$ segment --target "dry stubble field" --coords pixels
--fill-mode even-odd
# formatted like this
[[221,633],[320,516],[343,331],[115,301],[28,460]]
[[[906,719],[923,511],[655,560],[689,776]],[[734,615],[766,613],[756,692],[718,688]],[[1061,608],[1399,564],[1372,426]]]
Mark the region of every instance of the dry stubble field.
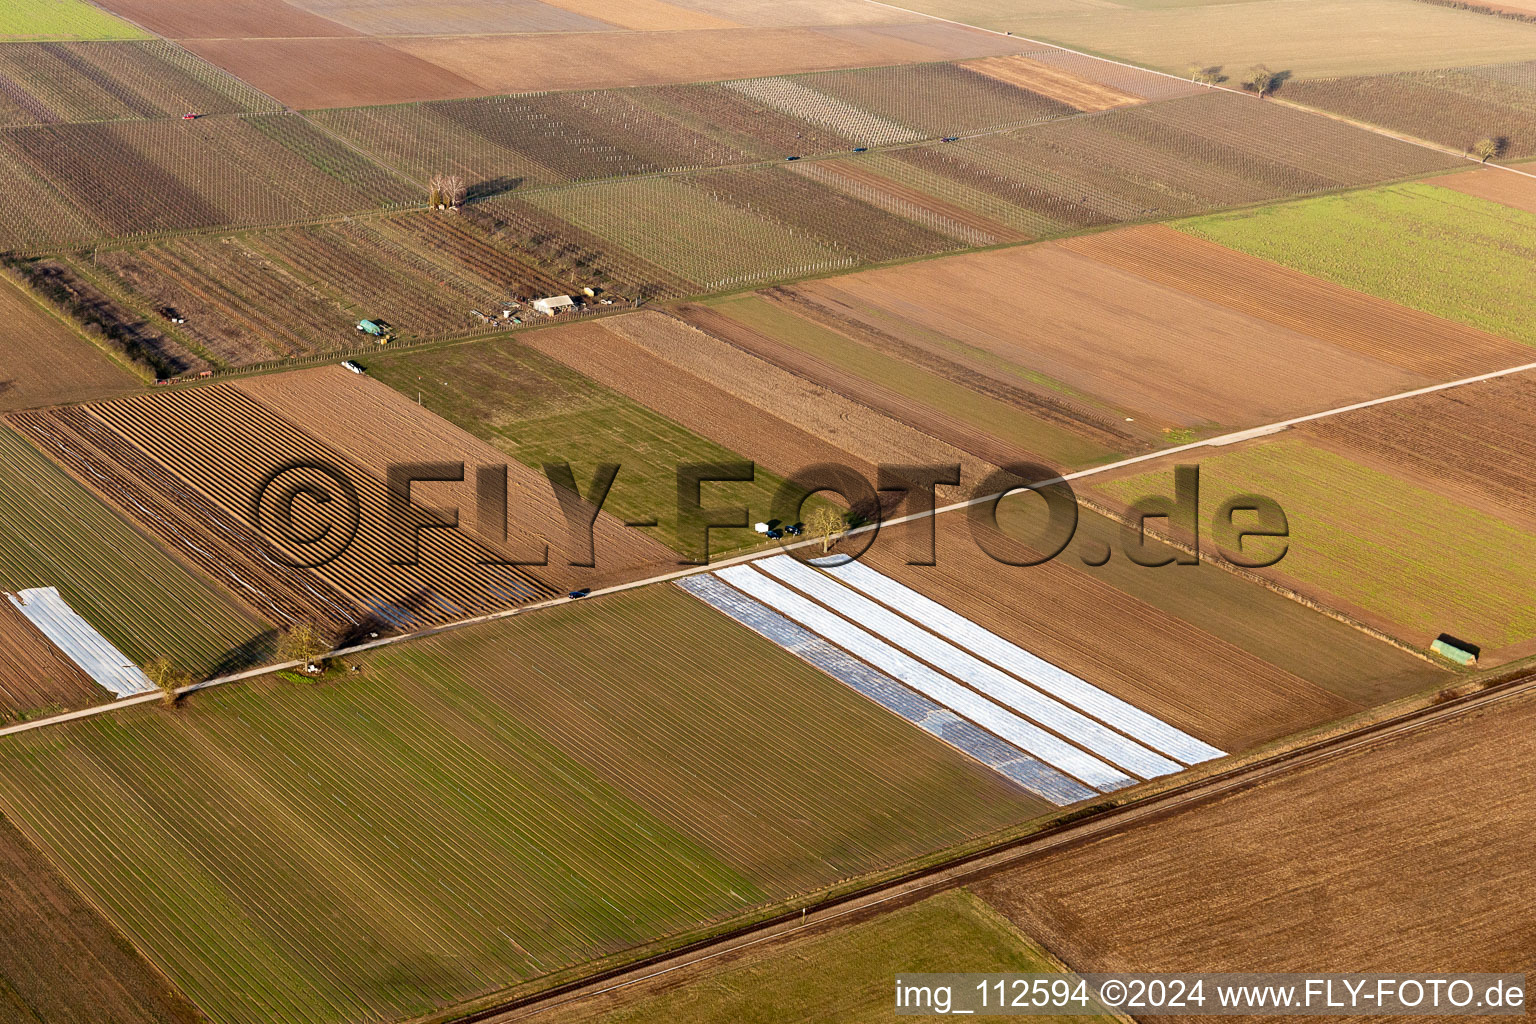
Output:
[[1085,971],[1310,971],[1393,972],[1403,969],[1514,972],[1526,970],[1536,931],[1528,917],[1508,911],[1534,898],[1526,838],[1536,822],[1526,784],[1536,760],[1536,703],[1524,698],[1326,762],[1070,850],[1049,855],[980,884],[976,891],[1073,968]]

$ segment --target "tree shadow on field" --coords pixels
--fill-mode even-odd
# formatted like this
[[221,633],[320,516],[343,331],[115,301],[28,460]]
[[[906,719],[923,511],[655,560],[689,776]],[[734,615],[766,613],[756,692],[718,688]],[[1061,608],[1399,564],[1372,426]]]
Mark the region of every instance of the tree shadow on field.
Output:
[[258,666],[268,661],[274,656],[278,634],[277,630],[268,630],[225,653],[208,671],[206,678],[216,678]]
[[0,396],[4,396],[9,392],[15,389],[17,382],[13,379],[0,379]]
[[520,177],[502,176],[475,183],[468,187],[465,198],[466,202],[475,202],[495,197],[515,190],[523,184],[525,179]]
[[1293,77],[1294,72],[1290,70],[1281,70],[1273,73],[1269,90],[1271,95],[1279,93],[1283,88],[1285,83]]

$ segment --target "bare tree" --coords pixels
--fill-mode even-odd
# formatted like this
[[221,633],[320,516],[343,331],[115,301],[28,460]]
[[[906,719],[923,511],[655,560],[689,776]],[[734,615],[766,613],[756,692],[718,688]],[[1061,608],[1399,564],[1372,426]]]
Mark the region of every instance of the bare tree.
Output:
[[1471,148],[1470,152],[1482,162],[1487,163],[1489,159],[1500,155],[1503,149],[1503,140],[1490,137],[1482,137]]
[[1244,88],[1257,94],[1261,99],[1272,92],[1278,83],[1276,74],[1264,65],[1260,64],[1252,66],[1245,75],[1242,83]]
[[820,536],[824,555],[835,541],[846,530],[846,523],[843,515],[830,506],[822,505],[812,510],[806,521],[806,528],[814,536]]
[[284,662],[299,662],[302,671],[308,673],[319,668],[325,656],[333,647],[332,640],[318,627],[311,623],[300,623],[281,634],[277,646],[277,658]]
[[160,656],[151,660],[144,668],[145,674],[161,693],[163,703],[168,706],[176,704],[178,697],[178,690],[192,682],[190,674],[178,667],[166,657]]
[[1215,85],[1224,80],[1221,66],[1213,66],[1196,63],[1191,65],[1188,74],[1190,79],[1197,84]]
[[438,173],[429,180],[429,205],[436,209],[460,209],[467,197],[467,187],[462,177]]

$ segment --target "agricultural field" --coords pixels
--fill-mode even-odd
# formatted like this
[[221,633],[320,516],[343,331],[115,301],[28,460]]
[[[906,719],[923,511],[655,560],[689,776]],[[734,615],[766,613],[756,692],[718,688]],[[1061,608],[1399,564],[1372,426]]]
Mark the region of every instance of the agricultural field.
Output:
[[[708,1024],[728,1020],[749,1024],[806,1024],[833,1014],[840,1024],[874,1024],[891,1019],[891,979],[904,973],[946,972],[963,962],[967,971],[1047,974],[1062,970],[1060,963],[967,890],[953,890],[877,917],[727,956],[706,967],[578,1002],[543,1015],[554,1024],[587,1021],[597,1024]],[[1051,1024],[1080,1024],[1098,1017],[1041,1017]],[[832,962],[839,966],[834,973],[825,969]]]
[[1536,252],[1536,216],[1448,188],[1418,183],[1295,202],[1257,210],[1220,214],[1178,223],[1181,230],[1339,284],[1528,344],[1536,344],[1536,323],[1522,297],[1532,289],[1532,259]]
[[[368,373],[484,442],[491,449],[535,471],[545,462],[567,462],[584,493],[598,464],[615,461],[621,466],[604,509],[622,521],[657,520],[656,527],[629,528],[626,547],[648,536],[691,558],[704,555],[696,543],[680,536],[676,510],[676,468],[683,463],[739,461],[754,455],[727,447],[733,437],[696,432],[698,425],[666,418],[677,410],[665,406],[660,413],[631,398],[627,382],[598,383],[578,370],[591,368],[565,352],[594,334],[610,346],[623,345],[622,337],[607,332],[604,326],[618,321],[606,319],[591,323],[540,330],[515,341],[506,339],[369,358]],[[706,484],[705,505],[747,504],[755,522],[766,516],[781,480],[764,462],[753,482]],[[710,530],[710,554],[719,555],[754,545],[761,539],[749,530]],[[615,555],[598,549],[600,567]]]
[[1078,971],[1394,971],[1403,963],[1457,963],[1469,971],[1520,971],[1528,962],[1529,926],[1506,910],[1533,897],[1526,838],[1536,821],[1525,784],[1536,754],[1531,738],[1536,707],[1528,698],[1355,752],[1022,865],[974,886],[974,891]]
[[[419,202],[416,188],[325,135],[300,118],[281,114],[166,121],[109,122],[12,128],[0,132],[0,144],[13,159],[56,188],[65,202],[82,212],[101,236],[118,237],[175,229],[295,221]],[[63,242],[44,222],[17,226],[8,244],[38,246]],[[251,167],[262,167],[261,175],[250,174]]]
[[[680,308],[679,315],[688,323],[730,345],[891,419],[915,427],[984,463],[996,466],[1023,460],[1041,460],[1074,468],[1103,460],[1140,441],[1104,418],[1075,408],[1070,399],[1057,400],[1024,387],[1016,387],[937,356],[927,356],[915,347],[889,343],[887,335],[857,332],[846,320],[826,317],[799,292],[787,289]],[[870,455],[881,451],[878,442],[869,441]],[[922,453],[930,462],[939,452]]]
[[[354,324],[364,318],[388,321],[395,338],[405,342],[484,331],[495,322],[511,327],[501,310],[522,308],[534,297],[572,292],[580,286],[565,274],[541,268],[496,242],[466,219],[427,210],[371,219],[221,236],[189,236],[58,260],[73,282],[83,282],[108,296],[113,320],[155,325],[154,353],[166,376],[335,352],[377,348],[375,341],[358,333]],[[170,323],[168,309],[184,323]]]
[[1144,98],[1104,84],[1078,77],[1062,68],[1037,60],[1026,54],[988,58],[962,63],[961,67],[1016,87],[1033,91],[1083,111],[1089,112],[1144,102]]
[[138,39],[148,37],[146,33],[83,0],[27,0],[23,3],[8,3],[0,8],[0,41],[95,39]]
[[[19,285],[0,278],[0,322],[6,326],[0,332],[0,412],[66,401],[101,398],[135,388],[140,382],[118,362],[92,344],[68,322],[43,307]],[[67,376],[58,372],[63,365],[69,368]]]
[[6,595],[0,595],[0,722],[32,716],[42,712],[62,711],[106,702],[113,696],[99,686],[15,608]]
[[1249,66],[1263,62],[1275,70],[1317,76],[1372,74],[1460,65],[1491,64],[1536,58],[1536,26],[1426,3],[1405,3],[1400,0],[1259,0],[1242,3],[1177,0],[1133,0],[1089,5],[1075,0],[918,0],[905,6],[937,16],[1099,54],[1181,75],[1193,64],[1220,65],[1234,83]]
[[68,604],[133,661],[141,665],[158,656],[174,657],[187,671],[201,675],[247,667],[267,654],[269,625],[248,614],[123,521],[8,428],[0,429],[0,500],[8,512],[0,521],[0,591],[14,592],[41,586],[56,586]]
[[0,874],[8,883],[0,892],[0,1005],[7,1019],[22,1022],[111,1020],[116,1024],[199,1024],[206,1019],[135,951],[57,872],[10,822],[0,818]]
[[1439,69],[1375,76],[1355,76],[1324,79],[1295,78],[1283,86],[1284,98],[1468,152],[1480,138],[1501,140],[1500,158],[1516,158],[1536,155],[1536,60],[1508,65]]
[[[1508,651],[1536,638],[1536,612],[1523,597],[1527,590],[1525,567],[1536,554],[1536,535],[1528,518],[1503,518],[1484,501],[1476,504],[1433,481],[1418,482],[1364,457],[1315,442],[1305,433],[1226,449],[1200,458],[1202,516],[1233,495],[1257,493],[1274,499],[1286,511],[1290,538],[1284,559],[1262,573],[1327,607],[1333,607],[1422,648],[1443,632],[1480,646],[1491,663],[1507,660]],[[1171,472],[1164,466],[1096,484],[1093,489],[1122,505],[1148,494],[1172,494]]]
[[156,40],[141,42],[65,42],[10,44],[0,47],[0,74],[8,84],[0,93],[0,126],[124,119],[177,118],[189,111],[206,115],[279,111],[277,103],[168,41]]
[[1536,215],[1536,179],[1490,167],[1435,178],[1434,183],[1439,186],[1452,189]]
[[[951,514],[937,518],[932,566],[910,564],[927,559],[928,533],[924,526],[884,527],[862,563],[1042,659],[1208,745],[1235,753],[1447,680],[1449,672],[1214,564],[1147,567],[1133,563],[1124,550],[1120,525],[1084,506],[1073,539],[1058,557],[1043,565],[1010,566],[991,557],[989,549],[1017,560],[1038,559],[1045,525],[1041,502],[1019,495],[998,505],[997,527]],[[1133,490],[1136,497],[1164,493],[1159,480]],[[1148,555],[1173,555],[1155,542]]]
[[[794,317],[848,336],[875,353],[867,357],[855,346],[841,361],[878,384],[883,374],[873,356],[881,353],[943,377],[945,364],[959,365],[981,388],[988,382],[1038,396],[1036,407],[1054,408],[1059,423],[1121,451],[1163,442],[1171,431],[1204,433],[1249,427],[1421,386],[1446,362],[1438,353],[1441,338],[1427,326],[1398,343],[1419,348],[1381,358],[1359,351],[1360,342],[1340,332],[1296,322],[1296,308],[1276,299],[1268,308],[1225,304],[1199,287],[1182,287],[1093,255],[1111,236],[1078,249],[1072,241],[960,255],[797,284],[768,294],[792,315],[778,332],[789,340],[805,329],[794,326]],[[1466,358],[1486,370],[1516,364],[1498,340],[1475,336],[1483,347]],[[1029,294],[1031,317],[1021,318],[1000,296]],[[798,346],[826,362],[837,351],[803,339]],[[928,402],[939,406],[939,384],[930,385]]]
[[[506,466],[507,457],[375,381],[332,367],[30,414],[15,421],[47,452],[104,493],[119,509],[230,589],[231,594],[276,624],[316,621],[341,639],[459,619],[553,596],[582,580],[611,581],[675,560],[666,548],[604,515],[593,539],[605,560],[592,570],[572,568],[586,553],[572,546],[551,485],[539,472],[508,466],[506,511],[479,505],[474,488],[478,466]],[[464,481],[450,486],[425,483],[412,493],[415,520],[429,525],[414,544],[391,511],[385,481],[389,466],[401,463],[468,463]],[[295,507],[295,526],[285,529],[269,479],[284,487],[305,485],[328,497]],[[421,508],[475,509],[459,529],[429,528],[443,519]]]
[[[217,1021],[333,1022],[412,1017],[655,942],[674,943],[802,892],[906,861],[1035,816],[1044,805],[677,590],[661,586],[359,657],[344,680],[302,687],[272,679],[195,694],[174,713],[152,706],[0,740],[1,807],[185,993]],[[190,790],[168,779],[167,764],[204,783]]]

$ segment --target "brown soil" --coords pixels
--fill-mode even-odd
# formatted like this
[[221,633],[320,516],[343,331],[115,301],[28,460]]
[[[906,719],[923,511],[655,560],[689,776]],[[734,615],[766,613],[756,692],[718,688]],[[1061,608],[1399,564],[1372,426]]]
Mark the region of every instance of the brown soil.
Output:
[[982,58],[962,65],[971,70],[1002,82],[1061,101],[1083,111],[1093,111],[1146,102],[1141,98],[1107,86],[1084,80],[1060,68],[1038,62],[1021,55]]
[[65,882],[9,821],[0,818],[0,957],[0,1018],[19,1023],[110,1021],[114,1024],[198,1024],[206,1019],[151,966]]
[[1257,425],[1424,385],[1425,377],[1151,281],[1052,243],[922,262],[814,282],[806,290],[854,304],[864,303],[909,326],[913,344],[931,344],[934,335],[1001,359],[1125,410],[1136,422],[1164,427],[1232,428]]
[[[1375,298],[1160,225],[1146,225],[1064,240],[1061,247],[1197,297],[1437,381],[1456,379],[1529,361],[1526,348],[1485,332]],[[1524,185],[1531,202],[1536,206],[1536,182],[1502,174]],[[1464,176],[1440,179],[1448,183]]]
[[932,28],[917,26],[905,36],[865,27],[697,30],[674,32],[562,34],[557,44],[534,36],[444,37],[394,41],[400,49],[474,83],[486,94],[565,89],[586,89],[708,81],[823,70],[974,57],[1011,52],[1019,46],[983,33],[966,31],[961,35],[940,31],[946,27],[936,22]]
[[57,706],[63,709],[72,709],[105,702],[111,696],[98,686],[18,611],[4,595],[0,593],[0,720],[19,714]]
[[39,305],[31,296],[6,280],[0,279],[0,378],[0,411],[99,398],[133,389],[140,383],[101,351]]
[[1411,963],[1427,970],[1454,965],[1457,971],[1518,972],[1527,970],[1536,930],[1529,916],[1508,911],[1536,900],[1536,875],[1529,870],[1529,836],[1536,825],[1536,803],[1529,798],[1529,780],[1536,767],[1536,703],[1527,698],[1295,772],[1289,776],[1177,812],[1083,846],[1050,855],[982,883],[975,889],[1076,971],[1155,971],[1394,972]]
[[233,38],[195,39],[183,43],[187,48],[297,110],[484,96],[487,90],[453,72],[371,37],[353,36],[349,38],[248,39]]
[[[579,572],[568,565],[564,519],[547,478],[461,428],[415,405],[400,393],[375,379],[350,373],[338,366],[250,378],[235,387],[364,465],[376,478],[384,479],[390,465],[415,462],[466,463],[464,484],[440,483],[418,485],[421,504],[459,508],[464,531],[480,537],[474,489],[475,466],[508,466],[508,505],[511,537],[526,543],[536,537],[551,544],[551,570],[534,570],[541,576],[560,577]],[[604,580],[635,577],[637,569],[677,563],[672,550],[603,512],[597,522],[595,540]],[[596,579],[581,573],[584,586]]]
[[[1042,566],[1014,567],[993,560],[975,543],[965,513],[948,513],[937,517],[937,566],[906,566],[910,550],[906,530],[927,528],[921,524],[884,530],[867,558],[871,565],[1059,666],[1182,729],[1228,751],[1239,751],[1355,710],[1357,706],[1107,582],[1079,566],[1076,542],[1061,556]],[[1148,573],[1221,573],[1214,565],[1139,570]],[[1009,519],[1003,523],[1013,536],[1025,537],[1025,530]]]
[[1527,372],[1316,421],[1299,428],[1300,433],[1349,458],[1372,465],[1498,517],[1521,522],[1536,530],[1536,510],[1532,503],[1532,481],[1536,479],[1536,380]]
[[102,0],[101,6],[160,35],[179,40],[208,38],[235,39],[334,37],[359,35],[354,30],[280,0],[221,0],[217,3],[188,3],[183,0]]
[[727,29],[740,27],[737,23],[720,17],[657,0],[626,0],[621,4],[615,4],[609,0],[543,0],[552,5],[567,11],[608,22],[626,29],[641,31],[694,30],[703,29]]
[[[942,441],[789,372],[694,327],[658,313],[643,313],[605,321],[604,326],[674,367],[701,378],[759,410],[797,425],[799,429],[867,464],[961,464],[964,480],[976,482],[992,471],[992,466]],[[768,462],[788,462],[788,455]]]
[[857,455],[817,437],[653,355],[596,322],[528,334],[527,345],[693,431],[782,476],[812,464],[827,462],[850,466],[870,480],[875,480],[876,466]]
[[1007,225],[947,202],[919,189],[897,182],[854,163],[837,160],[821,160],[796,170],[844,189],[852,194],[890,212],[909,215],[913,211],[932,215],[944,223],[969,230],[955,236],[975,245],[989,245],[1005,242],[1026,240],[1028,236]]
[[1536,213],[1536,179],[1489,167],[1430,179],[1432,184],[1456,190],[1475,197],[1495,202],[1531,213]]

